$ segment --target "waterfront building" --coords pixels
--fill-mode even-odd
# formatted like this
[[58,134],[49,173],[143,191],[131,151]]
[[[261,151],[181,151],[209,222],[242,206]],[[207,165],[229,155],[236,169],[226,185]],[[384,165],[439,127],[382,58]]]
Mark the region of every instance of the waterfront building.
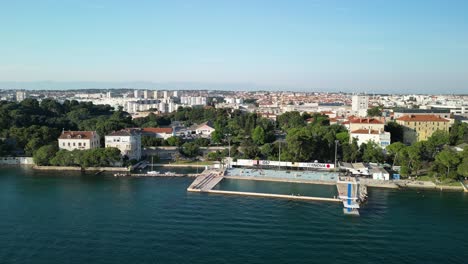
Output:
[[59,149],[63,149],[71,151],[76,149],[81,150],[85,150],[92,149],[100,147],[100,138],[96,131],[63,131],[58,139]]
[[435,131],[440,130],[448,132],[450,125],[450,121],[437,115],[406,115],[397,119],[397,123],[403,126],[403,140],[405,144],[411,144],[418,141],[427,140]]
[[352,98],[352,111],[354,115],[361,117],[365,117],[367,116],[367,112],[369,100],[369,97],[365,95],[353,95]]
[[350,135],[350,139],[351,143],[354,138],[356,138],[359,146],[364,143],[367,143],[371,141],[375,142],[378,145],[384,149],[391,143],[391,136],[390,132],[386,132],[382,130],[364,129],[359,129],[357,130],[351,131]]
[[113,147],[117,148],[121,151],[121,155],[126,156],[130,159],[134,159],[137,160],[141,159],[141,132],[137,129],[121,129],[123,130],[113,132],[110,134],[105,136],[105,147]]
[[163,127],[159,127],[157,128],[143,128],[142,130],[142,134],[143,136],[147,136],[165,139],[167,139],[173,136],[175,136],[175,131],[173,128],[169,127],[161,128]]

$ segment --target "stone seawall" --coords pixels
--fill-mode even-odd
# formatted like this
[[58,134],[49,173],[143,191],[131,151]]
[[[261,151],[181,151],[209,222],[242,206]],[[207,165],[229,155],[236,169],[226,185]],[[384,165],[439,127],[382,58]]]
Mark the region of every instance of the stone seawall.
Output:
[[126,172],[130,170],[126,167],[92,167],[86,168],[67,166],[34,166],[33,168],[38,170],[42,170],[65,171],[83,171],[81,170],[88,171],[103,171],[122,172]]
[[0,157],[0,165],[34,165],[34,162],[32,157]]

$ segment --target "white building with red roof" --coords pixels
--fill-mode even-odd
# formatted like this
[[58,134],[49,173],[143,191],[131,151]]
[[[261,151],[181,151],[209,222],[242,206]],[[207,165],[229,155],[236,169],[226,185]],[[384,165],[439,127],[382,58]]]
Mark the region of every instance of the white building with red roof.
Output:
[[342,123],[347,127],[349,131],[353,131],[357,130],[364,129],[368,130],[369,129],[373,130],[384,131],[384,127],[385,125],[383,121],[381,119],[377,118],[351,118],[350,117],[349,122]]
[[59,149],[63,149],[71,151],[76,149],[80,150],[84,150],[98,148],[100,147],[100,139],[98,134],[94,131],[63,131],[58,139]]
[[138,129],[121,129],[123,130],[113,132],[105,136],[105,147],[113,147],[117,148],[121,151],[121,155],[127,157],[131,160],[132,159],[138,160],[141,159],[142,152],[141,149],[141,131]]
[[355,137],[357,140],[357,142],[359,146],[364,143],[367,143],[371,141],[375,142],[377,144],[384,149],[391,143],[391,136],[390,132],[386,132],[382,130],[364,129],[359,129],[357,130],[351,131],[350,136],[350,141],[352,141]]

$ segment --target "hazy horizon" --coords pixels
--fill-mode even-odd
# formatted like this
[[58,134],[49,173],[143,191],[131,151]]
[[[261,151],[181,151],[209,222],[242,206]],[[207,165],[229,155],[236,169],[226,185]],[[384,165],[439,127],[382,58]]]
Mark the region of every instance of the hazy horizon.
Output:
[[126,84],[139,87],[145,85],[190,86],[186,89],[253,90],[273,90],[386,93],[465,93],[468,89],[468,5],[467,1],[442,1],[438,0],[392,1],[367,0],[359,1],[298,0],[286,1],[246,0],[234,1],[157,1],[65,0],[21,0],[4,2],[0,14],[2,40],[0,44],[0,89],[43,89],[44,85],[89,88],[89,85]]

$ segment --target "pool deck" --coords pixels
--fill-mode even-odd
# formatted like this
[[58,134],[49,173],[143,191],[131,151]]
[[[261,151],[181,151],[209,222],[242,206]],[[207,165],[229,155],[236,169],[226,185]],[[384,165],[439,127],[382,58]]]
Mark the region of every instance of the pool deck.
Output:
[[193,189],[188,191],[197,192],[202,192],[214,194],[232,195],[251,196],[255,197],[274,198],[286,199],[291,200],[314,201],[337,202],[341,202],[341,200],[336,198],[314,197],[308,196],[290,195],[274,194],[264,193],[244,192],[232,191],[214,190],[209,190]]
[[224,178],[228,179],[247,180],[263,181],[284,182],[300,183],[309,184],[332,185],[336,185],[336,181],[331,181],[311,180],[304,179],[284,178],[264,177],[239,176],[232,175],[228,176],[224,176]]

